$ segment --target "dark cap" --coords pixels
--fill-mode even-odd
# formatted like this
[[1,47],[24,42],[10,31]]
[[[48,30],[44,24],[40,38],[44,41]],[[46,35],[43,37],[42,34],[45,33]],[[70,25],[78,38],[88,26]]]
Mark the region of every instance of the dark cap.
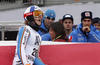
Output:
[[99,23],[100,25],[100,20],[96,23]]
[[90,11],[85,11],[81,13],[81,21],[85,19],[86,18],[88,18],[92,20],[92,12]]
[[99,20],[100,22],[100,18],[99,17],[95,17],[94,19],[93,17],[93,23],[92,24],[96,23],[100,23]]
[[74,20],[72,15],[68,14],[65,14],[62,19],[62,23],[65,19],[71,19],[73,23],[73,19]]

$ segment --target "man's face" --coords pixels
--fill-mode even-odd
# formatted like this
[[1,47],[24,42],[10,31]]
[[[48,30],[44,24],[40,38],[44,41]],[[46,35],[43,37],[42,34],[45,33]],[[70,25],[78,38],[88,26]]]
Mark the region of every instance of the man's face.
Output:
[[46,17],[44,20],[45,20],[45,24],[49,29],[50,24],[54,22],[55,18]]
[[71,19],[65,19],[63,22],[63,23],[65,30],[69,30],[72,29],[73,24]]
[[99,23],[94,23],[93,25],[98,29],[96,30],[100,30],[100,24]]
[[90,27],[92,23],[92,20],[88,18],[87,18],[83,20],[82,21],[83,27],[87,26]]
[[99,23],[98,29],[100,32],[100,25]]

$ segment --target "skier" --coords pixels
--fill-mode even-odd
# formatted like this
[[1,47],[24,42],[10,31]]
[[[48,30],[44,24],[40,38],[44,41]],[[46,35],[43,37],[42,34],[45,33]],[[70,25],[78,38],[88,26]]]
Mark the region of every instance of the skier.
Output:
[[25,23],[26,25],[20,28],[18,34],[17,39],[17,43],[18,43],[16,47],[16,51],[15,56],[13,61],[13,65],[34,65],[32,64],[37,65],[44,65],[44,63],[40,60],[38,58],[38,52],[41,42],[41,38],[39,34],[37,32],[39,29],[40,24],[41,26],[41,21],[43,16],[43,12],[41,10],[38,6],[31,6],[29,7],[25,10],[24,15]]

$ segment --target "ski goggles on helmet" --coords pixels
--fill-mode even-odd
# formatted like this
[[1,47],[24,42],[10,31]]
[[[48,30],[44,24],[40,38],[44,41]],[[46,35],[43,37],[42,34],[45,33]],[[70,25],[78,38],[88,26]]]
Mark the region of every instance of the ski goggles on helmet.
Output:
[[41,17],[39,16],[43,17],[43,15],[42,11],[34,10],[36,11],[26,13],[24,14],[24,18],[28,16],[34,15],[32,16],[36,17]]
[[45,16],[48,20],[52,19],[50,20],[55,20],[55,18],[53,17],[49,17],[45,15]]
[[43,18],[43,12],[41,11],[35,10],[34,12],[33,10],[33,15],[34,17],[38,17],[42,16]]

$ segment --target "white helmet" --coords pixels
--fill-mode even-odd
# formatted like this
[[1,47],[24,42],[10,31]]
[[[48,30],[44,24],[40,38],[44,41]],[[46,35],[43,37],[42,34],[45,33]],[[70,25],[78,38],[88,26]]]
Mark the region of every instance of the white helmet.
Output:
[[31,6],[26,9],[23,16],[25,21],[28,20],[30,21],[34,21],[34,17],[33,19],[34,13],[33,12],[37,10],[37,11],[41,11],[42,12],[41,8],[35,5],[36,6]]

